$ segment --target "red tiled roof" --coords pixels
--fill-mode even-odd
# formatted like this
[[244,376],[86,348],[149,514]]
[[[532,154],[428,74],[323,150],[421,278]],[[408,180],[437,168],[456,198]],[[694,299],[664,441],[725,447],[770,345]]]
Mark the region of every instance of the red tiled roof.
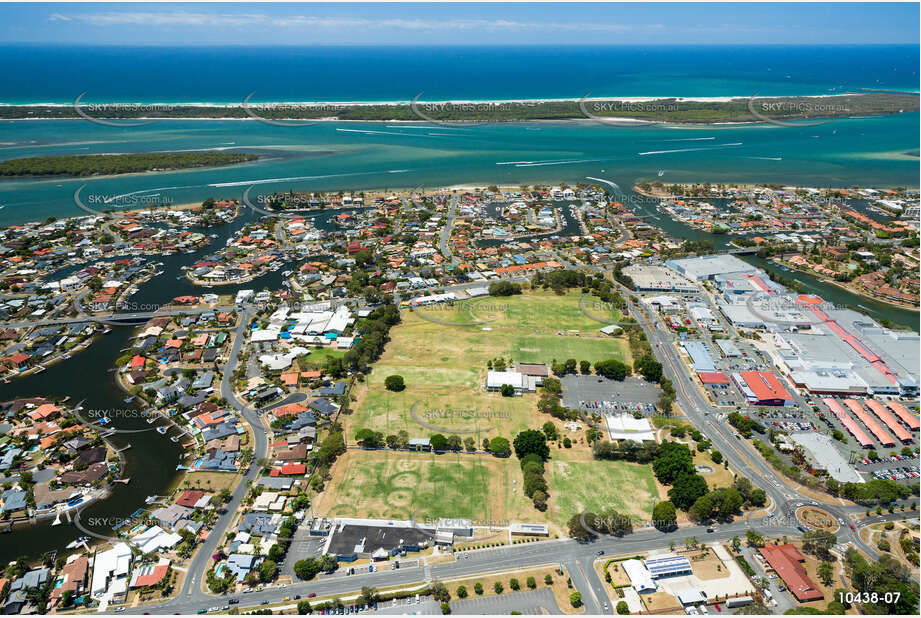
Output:
[[198,501],[205,495],[204,492],[196,490],[185,490],[174,503],[178,505],[193,508]]
[[805,602],[824,599],[823,595],[814,582],[810,579],[801,563],[805,560],[805,556],[793,545],[788,543],[784,545],[767,544],[758,550],[761,554],[784,582],[799,602]]

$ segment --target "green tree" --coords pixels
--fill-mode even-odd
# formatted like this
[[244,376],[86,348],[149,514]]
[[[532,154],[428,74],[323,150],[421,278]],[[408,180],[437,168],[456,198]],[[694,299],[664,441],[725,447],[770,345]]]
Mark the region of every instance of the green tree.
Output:
[[628,605],[624,600],[618,602],[616,606],[616,610],[619,615],[627,615],[630,613]]
[[582,601],[581,592],[575,591],[570,594],[570,602],[572,606],[576,608],[581,607]]
[[659,448],[653,464],[653,470],[658,480],[664,484],[671,484],[681,473],[694,474],[693,456],[687,445],[675,442],[665,441]]
[[606,378],[618,381],[623,381],[630,372],[630,368],[620,360],[616,359],[606,359],[608,360],[597,361],[594,366],[596,374],[600,375]]
[[484,591],[482,584],[480,582],[476,582],[474,586],[474,590],[477,595],[482,595]]
[[489,448],[490,452],[498,456],[507,457],[511,455],[511,446],[508,440],[502,437],[496,437],[489,440]]
[[273,580],[277,574],[278,568],[277,563],[271,560],[266,559],[261,562],[257,568],[261,582],[269,582]]
[[669,501],[657,502],[653,509],[653,523],[656,528],[663,531],[673,528],[676,524],[677,514],[675,506]]
[[531,453],[537,454],[544,460],[549,459],[549,448],[546,442],[546,437],[541,431],[533,430],[525,430],[516,435],[514,439],[513,444],[516,456],[520,459]]
[[447,451],[449,446],[448,439],[441,434],[434,434],[430,436],[430,445],[433,450],[438,451]]
[[465,598],[468,596],[468,592],[465,586],[461,585],[456,590],[456,596],[461,599]]
[[389,375],[385,380],[385,389],[396,392],[402,391],[405,389],[405,385],[403,377],[399,375]]
[[498,581],[497,580],[494,584],[494,590],[496,594],[502,594],[504,587],[502,583]]
[[700,475],[695,472],[681,472],[673,481],[673,486],[668,492],[669,499],[678,508],[685,510],[689,510],[696,501],[708,493],[708,487],[705,479]]

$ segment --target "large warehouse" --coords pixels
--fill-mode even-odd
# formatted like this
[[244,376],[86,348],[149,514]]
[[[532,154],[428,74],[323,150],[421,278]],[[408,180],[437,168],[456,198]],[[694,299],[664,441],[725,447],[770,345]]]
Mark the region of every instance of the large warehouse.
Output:
[[665,261],[665,265],[692,280],[700,281],[712,279],[718,275],[723,275],[758,272],[757,268],[730,254],[716,254],[697,257]]

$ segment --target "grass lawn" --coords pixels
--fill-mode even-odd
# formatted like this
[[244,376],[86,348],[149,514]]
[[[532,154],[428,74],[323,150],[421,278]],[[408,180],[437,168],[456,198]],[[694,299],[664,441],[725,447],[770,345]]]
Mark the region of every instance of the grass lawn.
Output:
[[707,482],[708,486],[712,489],[730,487],[735,479],[733,473],[725,467],[723,463],[718,464],[714,463],[708,452],[698,452],[693,444],[690,447],[694,456],[693,460],[694,466],[705,466],[711,469],[713,472],[699,472]]
[[584,460],[566,459],[564,454],[558,451],[547,464],[547,477],[550,485],[551,505],[548,514],[554,523],[564,528],[572,515],[585,511],[599,512],[608,508],[614,508],[617,512],[645,520],[650,520],[654,502],[663,499],[650,465],[619,461]]
[[326,369],[327,358],[340,358],[344,355],[344,351],[329,347],[322,348],[312,348],[310,353],[303,364],[299,369],[306,370],[315,367],[318,369]]
[[317,512],[325,516],[409,519],[415,514],[416,520],[421,522],[442,517],[468,518],[480,521],[542,521],[528,500],[512,489],[521,486],[521,473],[515,458],[502,459],[479,455],[445,454],[350,450],[337,461],[333,471],[333,478],[316,505]]

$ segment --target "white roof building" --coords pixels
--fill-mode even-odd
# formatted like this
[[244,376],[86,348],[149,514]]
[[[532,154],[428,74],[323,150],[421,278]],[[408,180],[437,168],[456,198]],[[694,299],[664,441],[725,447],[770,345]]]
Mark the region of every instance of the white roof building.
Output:
[[638,593],[655,591],[657,587],[650,572],[640,560],[632,559],[621,562],[621,567],[630,579],[632,586]]
[[655,433],[648,419],[644,418],[636,419],[630,414],[620,414],[618,415],[606,415],[606,421],[610,438],[612,440],[630,440],[640,442],[655,442]]
[[132,538],[132,542],[140,549],[143,554],[147,554],[159,551],[164,548],[171,549],[181,542],[182,538],[179,534],[166,532],[159,526],[153,526],[136,535]]
[[[126,580],[129,573],[132,559],[131,548],[125,542],[120,542],[111,549],[95,554],[91,587],[91,596],[98,599],[106,594],[112,583],[122,579],[121,588],[127,588]],[[113,592],[118,592],[117,586],[113,586]]]
[[487,375],[486,387],[488,391],[498,392],[505,385],[510,385],[515,389],[516,393],[527,392],[535,392],[537,386],[541,384],[543,380],[539,377],[526,375],[515,371],[490,371]]
[[253,511],[279,511],[283,510],[286,500],[284,496],[276,492],[264,492],[258,496],[254,502],[252,508]]
[[270,342],[275,341],[279,338],[280,330],[272,327],[269,328],[252,331],[251,336],[251,340],[253,343],[264,342]]

